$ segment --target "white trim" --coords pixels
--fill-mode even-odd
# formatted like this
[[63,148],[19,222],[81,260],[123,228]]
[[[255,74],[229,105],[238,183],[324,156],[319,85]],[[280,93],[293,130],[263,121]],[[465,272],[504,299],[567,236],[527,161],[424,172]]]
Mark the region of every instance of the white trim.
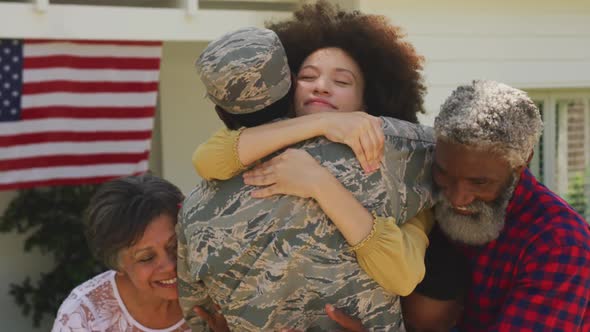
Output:
[[[582,101],[584,109],[585,132],[585,136],[586,140],[585,145],[585,166],[587,170],[590,169],[590,93],[585,97],[587,98],[582,98]],[[586,180],[590,181],[590,179]]]
[[[585,137],[585,169],[586,173],[585,184],[585,196],[587,209],[585,218],[590,220],[590,89],[551,90],[541,89],[530,91],[528,94],[533,100],[543,102],[544,127],[543,142],[543,162],[544,166],[542,182],[553,191],[563,197],[569,192],[569,176],[567,148],[568,141],[567,132],[568,123],[567,122],[568,102],[573,100],[582,101],[584,109]],[[556,120],[556,105],[565,111],[560,113],[558,122]],[[538,163],[534,158],[531,164],[531,170],[538,170]],[[560,127],[560,132],[559,137],[556,137],[556,122]],[[561,146],[559,151],[555,151],[555,145]]]
[[190,17],[194,17],[197,13],[199,6],[199,1],[197,0],[186,0],[186,5],[187,15]]
[[179,41],[210,41],[229,31],[246,26],[264,26],[265,21],[285,19],[290,17],[292,13],[284,11],[222,10],[204,9],[198,9],[193,17],[187,17],[187,8],[144,8],[78,5],[52,4],[49,9],[43,13],[33,10],[31,3],[8,3],[0,2],[0,38],[82,39],[113,40],[156,40]]
[[[529,167],[531,171],[537,178],[543,182],[543,178],[541,177],[540,176],[540,163],[540,157],[541,153],[540,149],[540,145],[538,142],[536,145],[535,143],[534,151],[532,159],[529,164]],[[543,100],[536,99],[532,99],[536,102],[540,102],[542,110],[541,109],[542,115],[545,111],[545,105]]]
[[555,99],[551,96],[549,96],[544,99],[544,119],[543,117],[544,124],[543,145],[544,149],[543,153],[544,181],[545,185],[550,189],[556,191],[557,187],[557,182],[555,177],[556,163],[555,159],[556,153],[555,145],[556,143],[556,132],[555,128],[556,114]]
[[556,91],[555,89],[535,89],[527,93],[530,98],[536,100],[542,100],[548,96],[552,96],[558,99],[587,99],[590,95],[590,89],[580,89],[560,90]]
[[47,11],[49,7],[49,0],[35,0],[35,7],[37,11],[43,13]]
[[563,197],[567,195],[569,187],[568,156],[568,117],[569,109],[567,101],[560,100],[557,103],[556,111],[558,132],[557,137],[557,153],[556,157],[557,171],[556,180],[556,193]]
[[590,222],[590,96],[586,96],[586,98],[583,98],[583,102],[585,111],[585,136],[586,140],[585,153],[586,151],[585,161],[586,163],[584,173],[584,194],[586,198],[586,215],[584,216],[586,220]]

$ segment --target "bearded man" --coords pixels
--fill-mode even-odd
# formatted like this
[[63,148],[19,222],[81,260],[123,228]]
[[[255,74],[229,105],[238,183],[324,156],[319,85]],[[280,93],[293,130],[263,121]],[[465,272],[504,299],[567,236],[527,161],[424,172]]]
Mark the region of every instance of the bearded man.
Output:
[[[542,130],[540,111],[524,92],[494,81],[475,81],[470,85],[458,87],[444,103],[435,121],[436,146],[433,167],[433,179],[439,191],[435,214],[438,228],[433,231],[426,258],[426,277],[413,294],[403,300],[404,317],[408,331],[446,331],[457,322],[460,331],[590,331],[590,233],[588,223],[561,198],[536,180],[527,167]],[[462,315],[458,309],[458,302],[465,303]]]

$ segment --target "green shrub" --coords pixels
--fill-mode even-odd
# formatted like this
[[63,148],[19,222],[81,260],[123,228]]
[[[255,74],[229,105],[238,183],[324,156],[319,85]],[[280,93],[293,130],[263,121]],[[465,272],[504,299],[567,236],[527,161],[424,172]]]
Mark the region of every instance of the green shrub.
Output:
[[31,316],[34,326],[38,327],[44,316],[54,317],[60,305],[73,288],[106,269],[92,257],[85,240],[82,221],[84,209],[98,186],[92,185],[68,186],[41,188],[23,190],[11,201],[4,214],[0,219],[0,232],[6,233],[15,232],[28,234],[24,243],[25,252],[37,249],[55,261],[55,265],[51,271],[34,278],[38,282],[32,282],[31,275],[20,283],[10,285],[10,294],[25,316]]

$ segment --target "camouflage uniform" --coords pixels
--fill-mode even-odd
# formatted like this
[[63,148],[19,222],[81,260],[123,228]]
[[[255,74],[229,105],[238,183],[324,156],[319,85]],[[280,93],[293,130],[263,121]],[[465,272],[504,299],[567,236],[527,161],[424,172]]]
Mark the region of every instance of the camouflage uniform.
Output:
[[[314,200],[282,195],[267,199],[252,198],[250,194],[256,188],[244,184],[241,175],[226,181],[203,182],[192,191],[183,204],[177,226],[178,244],[178,287],[180,303],[189,324],[196,331],[207,331],[207,324],[194,315],[192,309],[196,304],[211,308],[212,302],[219,304],[231,330],[238,331],[264,331],[287,327],[309,331],[332,330],[338,327],[325,313],[324,305],[330,303],[361,320],[369,329],[382,331],[403,330],[399,298],[384,291],[360,268],[346,241]],[[348,147],[319,138],[296,145],[305,150],[331,172],[366,208],[380,216],[393,216],[400,224],[432,204],[430,172],[434,142],[432,129],[384,117],[385,155],[381,170],[367,176]]]
[[[401,314],[397,297],[388,294],[361,270],[342,236],[313,200],[284,196],[268,199],[256,199],[249,196],[254,187],[244,185],[241,176],[226,181],[203,182],[188,197],[183,206],[178,226],[179,246],[178,284],[181,303],[186,314],[194,305],[207,303],[209,297],[220,306],[231,328],[240,331],[269,330],[280,327],[291,327],[306,330],[325,330],[336,327],[324,313],[324,304],[330,303],[361,319],[366,326],[378,330],[393,330],[401,328]],[[429,171],[432,158],[433,140],[431,130],[392,119],[384,119],[386,140],[385,160],[380,172],[369,175],[365,174],[348,147],[321,139],[309,141],[300,146],[331,171],[365,207],[381,216],[393,216],[401,223],[431,204]],[[197,319],[189,319],[189,324],[196,330],[207,330]]]
[[285,96],[291,87],[291,74],[284,49],[277,35],[272,30],[249,27],[229,33],[210,43],[197,60],[196,65],[200,77],[206,88],[208,96],[212,102],[230,113],[237,114],[253,113],[263,109]]

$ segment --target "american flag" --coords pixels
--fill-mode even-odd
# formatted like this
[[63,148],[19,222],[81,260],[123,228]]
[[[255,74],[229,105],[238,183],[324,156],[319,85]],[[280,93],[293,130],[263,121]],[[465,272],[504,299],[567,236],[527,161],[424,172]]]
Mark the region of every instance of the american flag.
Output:
[[0,190],[18,189],[46,185],[65,185],[101,182],[114,177],[142,173],[147,170],[155,106],[157,97],[161,42],[138,42],[10,40],[0,40]]

